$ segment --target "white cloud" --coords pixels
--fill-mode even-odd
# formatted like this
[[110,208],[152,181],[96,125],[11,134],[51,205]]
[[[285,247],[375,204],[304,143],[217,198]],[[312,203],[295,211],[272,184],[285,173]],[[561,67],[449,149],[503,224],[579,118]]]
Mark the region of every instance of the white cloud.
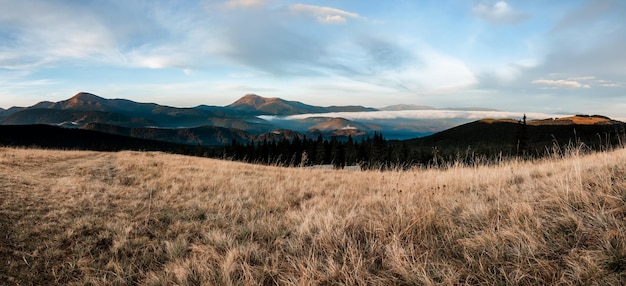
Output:
[[603,87],[626,87],[626,83],[621,82],[617,82],[605,80],[597,80],[593,82]]
[[[385,47],[385,45],[373,45],[374,49],[366,54],[353,53],[344,56],[346,66],[358,71],[367,71],[360,75],[348,74],[344,76],[364,83],[392,89],[397,93],[419,94],[423,96],[437,96],[453,94],[457,91],[477,83],[477,78],[473,72],[462,59],[456,57],[420,43],[406,42],[393,47]],[[375,55],[373,60],[369,63],[372,51]],[[367,64],[361,66],[358,62]],[[358,50],[352,48],[352,52]]]
[[470,86],[477,82],[475,75],[465,63],[460,59],[428,47],[423,47],[416,55],[422,65],[411,65],[405,69],[391,75],[392,77],[404,80],[404,85],[415,91],[430,93],[448,93],[458,89]]
[[492,5],[485,4],[485,2],[480,3],[471,10],[477,16],[497,23],[514,24],[521,22],[527,19],[528,17],[526,14],[514,11],[507,2],[503,1],[499,1]]
[[577,89],[582,88],[591,88],[592,86],[605,87],[626,87],[626,83],[622,82],[618,82],[609,80],[599,79],[595,76],[580,76],[576,77],[570,77],[565,80],[559,79],[552,80],[550,79],[542,79],[531,82],[534,84],[549,86],[547,87],[553,89],[560,88],[573,88]]
[[224,3],[224,7],[231,8],[246,8],[257,7],[261,6],[265,4],[263,0],[229,0]]
[[318,15],[317,19],[319,22],[327,24],[341,24],[346,22],[347,21],[344,17],[337,15],[327,15],[324,17],[319,17]]
[[47,2],[27,1],[10,1],[2,5],[12,8],[0,11],[0,24],[4,28],[0,36],[8,36],[0,44],[0,68],[15,69],[29,69],[65,59],[81,59],[88,58],[97,60],[108,57],[116,42],[116,35],[86,8],[61,5],[55,5]]
[[216,10],[231,9],[243,9],[259,7],[266,5],[266,0],[201,0],[201,4],[207,11],[211,12]]
[[590,88],[590,85],[587,84],[583,84],[577,81],[569,80],[550,80],[543,79],[539,80],[536,80],[532,82],[533,84],[544,85],[545,85],[556,88]]
[[358,19],[358,18],[364,18],[358,14],[330,7],[325,7],[298,3],[290,6],[290,11],[297,13],[301,13],[316,17],[317,21],[321,23],[328,24],[332,24],[343,23],[347,22],[347,18]]
[[580,77],[574,77],[568,78],[568,80],[577,81],[587,81],[596,79],[596,77],[594,76],[582,76]]
[[[135,48],[126,52],[121,57],[124,59],[119,64],[126,66],[135,67],[155,69],[173,68],[182,70],[183,72],[188,74],[185,70],[191,70],[206,64],[205,55],[190,43],[182,43],[176,48],[165,45],[153,45]],[[190,55],[195,55],[195,58],[190,57]]]

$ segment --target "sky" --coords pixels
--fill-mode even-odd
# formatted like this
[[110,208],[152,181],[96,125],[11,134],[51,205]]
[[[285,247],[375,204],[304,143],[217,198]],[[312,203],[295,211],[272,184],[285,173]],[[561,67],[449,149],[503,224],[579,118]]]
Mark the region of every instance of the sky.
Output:
[[201,104],[226,105],[249,93],[298,101],[315,105],[358,105],[381,107],[396,104],[414,104],[440,107],[480,107],[519,112],[579,113],[626,117],[626,0],[514,0],[502,1],[480,0],[295,0],[182,0],[178,1],[142,0],[83,1],[79,0],[0,0],[0,107],[29,106],[41,101],[61,101],[83,90],[107,98],[121,98],[187,108]]

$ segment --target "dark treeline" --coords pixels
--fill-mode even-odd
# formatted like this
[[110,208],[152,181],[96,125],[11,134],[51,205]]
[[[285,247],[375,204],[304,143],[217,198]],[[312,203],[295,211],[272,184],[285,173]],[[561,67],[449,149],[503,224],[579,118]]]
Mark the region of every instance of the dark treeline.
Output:
[[106,151],[106,152],[127,150],[142,151],[158,151],[176,154],[207,157],[218,157],[222,148],[215,146],[208,146],[190,145],[138,138],[112,134],[97,131],[76,129],[47,125],[0,125],[0,146],[15,147],[30,147],[46,149],[79,150]]
[[374,133],[373,137],[368,137],[361,140],[353,140],[351,136],[346,140],[339,140],[335,137],[327,139],[320,136],[316,139],[306,138],[302,139],[296,138],[292,140],[269,141],[241,143],[234,140],[223,149],[223,158],[246,162],[284,166],[332,165],[337,168],[358,165],[366,169],[377,169],[404,168],[418,164],[427,164],[433,162],[437,152],[412,148],[406,143],[385,140],[381,133]]
[[476,165],[492,164],[513,158],[524,159],[535,159],[554,155],[562,156],[572,151],[581,152],[604,151],[623,146],[626,138],[626,131],[623,126],[612,125],[602,126],[528,126],[524,117],[516,124],[475,124],[427,137],[405,141],[385,140],[382,134],[377,133],[362,140],[354,140],[350,137],[346,140],[339,140],[334,137],[327,139],[320,136],[315,139],[308,138],[300,139],[241,143],[235,140],[223,148],[221,158],[252,163],[283,166],[295,166],[332,165],[336,168],[357,165],[364,169],[406,169],[412,167],[445,167],[453,164]]

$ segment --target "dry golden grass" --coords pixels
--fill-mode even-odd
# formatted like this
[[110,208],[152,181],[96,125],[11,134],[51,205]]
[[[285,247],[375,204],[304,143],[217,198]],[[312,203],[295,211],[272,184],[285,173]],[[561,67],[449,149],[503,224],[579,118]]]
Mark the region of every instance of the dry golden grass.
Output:
[[[615,122],[610,119],[605,117],[593,116],[568,116],[570,117],[565,117],[553,119],[538,119],[526,121],[528,125],[536,126],[547,125],[571,125],[569,124],[583,125],[613,124]],[[479,120],[479,122],[487,123],[491,124],[496,123],[518,123],[518,120],[514,119],[507,118],[499,119],[494,119],[488,118]]]
[[615,124],[616,122],[610,119],[605,117],[595,116],[568,116],[570,117],[565,117],[553,119],[552,118],[548,119],[529,120],[527,123],[529,125],[539,126],[544,125],[569,125],[573,124],[580,125],[604,125]]
[[165,154],[130,152],[109,153],[15,149],[0,149],[0,281],[8,285],[70,284],[79,285],[153,285],[374,284],[436,284],[617,285],[626,283],[626,150],[530,162],[507,162],[494,166],[452,166],[446,170],[416,170],[405,172],[345,171],[279,168]]
[[612,121],[611,120],[607,118],[599,117],[586,117],[576,116],[572,116],[570,117],[566,117],[557,119],[557,121],[569,121],[573,123],[573,124],[586,125],[591,125],[603,123],[608,124]]

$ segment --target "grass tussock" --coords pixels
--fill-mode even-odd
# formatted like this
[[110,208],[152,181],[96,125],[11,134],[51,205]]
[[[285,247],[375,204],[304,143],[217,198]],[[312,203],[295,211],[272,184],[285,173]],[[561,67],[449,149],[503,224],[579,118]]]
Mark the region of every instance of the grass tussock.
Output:
[[444,170],[420,170],[391,172],[319,170],[271,167],[155,153],[126,152],[110,153],[16,149],[0,149],[0,280],[9,285],[65,284],[70,285],[205,285],[340,284],[359,285],[378,284],[431,285],[435,284],[568,285],[588,284],[617,285],[626,283],[626,150],[530,162],[506,162],[493,166],[452,166]]

